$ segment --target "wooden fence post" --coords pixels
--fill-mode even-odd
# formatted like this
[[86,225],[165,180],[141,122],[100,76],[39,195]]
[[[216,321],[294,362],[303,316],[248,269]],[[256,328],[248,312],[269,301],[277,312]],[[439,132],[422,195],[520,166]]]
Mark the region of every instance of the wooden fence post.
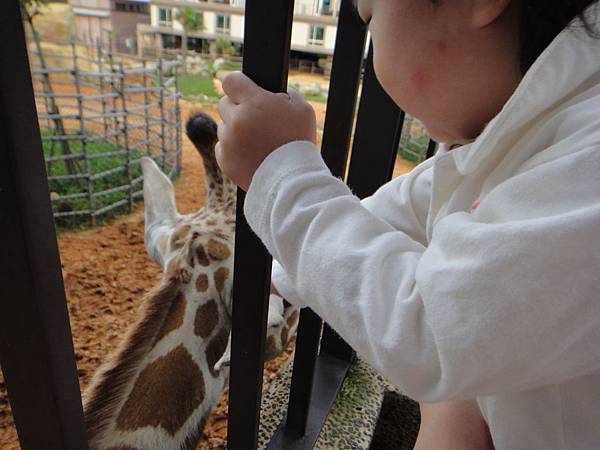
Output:
[[[100,75],[98,78],[99,80],[99,90],[101,98],[102,108],[104,135],[105,139],[108,139],[108,125],[106,115],[106,107],[107,107],[104,89],[104,76]],[[97,62],[98,72],[101,74],[103,73],[102,48],[99,40],[97,40]]]
[[181,144],[183,124],[182,125],[179,97],[179,76],[178,65],[176,65],[174,74],[175,80],[175,91],[176,95],[175,99],[176,117],[176,141],[175,145],[176,157],[176,169],[175,174],[179,174],[181,170],[182,160],[182,149]]
[[163,61],[162,57],[160,57],[158,63],[159,92],[160,126],[161,152],[161,169],[165,172],[166,151],[165,140],[165,122],[164,99],[164,89],[163,66]]
[[86,185],[88,204],[90,212],[90,224],[93,228],[96,224],[93,190],[93,183],[91,177],[91,166],[88,153],[87,144],[87,134],[85,128],[85,124],[83,102],[83,96],[81,89],[80,71],[78,65],[75,41],[71,41],[72,57],[73,70],[72,74],[74,81],[76,92],[78,109],[79,123],[79,133],[81,141],[84,164],[84,172],[86,181]]
[[143,84],[144,88],[143,92],[144,96],[144,102],[146,106],[144,109],[145,131],[146,147],[146,153],[150,155],[150,132],[149,115],[149,111],[148,104],[149,106],[148,85],[148,78],[146,68],[147,70],[147,62],[145,58],[143,60]]
[[123,141],[125,150],[127,178],[129,187],[128,191],[129,209],[130,214],[133,210],[133,193],[132,178],[131,159],[129,141],[128,118],[127,108],[126,75],[124,68],[123,62],[119,62],[120,86],[120,92],[122,111],[122,127]]

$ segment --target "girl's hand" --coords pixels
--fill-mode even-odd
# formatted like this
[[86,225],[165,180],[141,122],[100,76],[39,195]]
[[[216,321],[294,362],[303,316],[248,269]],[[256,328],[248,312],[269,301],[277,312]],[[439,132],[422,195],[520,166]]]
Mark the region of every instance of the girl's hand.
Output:
[[226,96],[219,101],[219,111],[223,122],[218,127],[219,142],[216,148],[216,159],[224,174],[247,192],[255,172],[265,158],[279,147],[292,141],[305,140],[316,143],[316,122],[314,110],[298,93],[292,90],[287,93],[272,93],[261,88],[241,72],[233,72],[224,78],[222,86]]

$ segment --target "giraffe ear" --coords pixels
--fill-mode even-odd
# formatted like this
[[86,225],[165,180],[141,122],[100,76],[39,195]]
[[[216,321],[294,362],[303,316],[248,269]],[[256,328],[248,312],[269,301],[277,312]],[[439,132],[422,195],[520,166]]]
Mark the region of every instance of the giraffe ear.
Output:
[[169,238],[177,221],[180,217],[175,204],[175,198],[173,184],[166,175],[162,173],[154,161],[148,157],[142,157],[140,161],[144,177],[143,190],[145,217],[145,242],[147,254],[163,268],[167,255]]

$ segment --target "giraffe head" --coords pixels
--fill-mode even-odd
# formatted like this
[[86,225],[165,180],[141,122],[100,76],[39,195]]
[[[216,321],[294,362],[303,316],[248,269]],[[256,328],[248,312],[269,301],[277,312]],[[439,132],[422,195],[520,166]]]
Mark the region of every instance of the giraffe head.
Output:
[[[195,146],[203,161],[205,170],[207,205],[195,213],[184,216],[179,214],[176,207],[173,185],[150,158],[143,158],[145,211],[146,217],[145,225],[146,249],[151,258],[167,272],[177,270],[184,279],[193,273],[194,256],[205,253],[208,262],[233,253],[235,225],[235,191],[232,183],[223,176],[216,162],[214,151],[217,140],[217,126],[213,119],[200,111],[191,115],[186,124],[186,134]],[[289,338],[294,334],[298,316],[297,308],[285,306],[281,297],[270,295],[267,328],[267,358],[277,356],[286,346]],[[210,232],[216,232],[213,242],[199,249],[201,241],[193,238]],[[217,368],[230,365],[229,345],[216,366]],[[231,293],[232,267],[223,283],[227,294]],[[231,312],[231,296],[227,295],[225,299],[227,311]],[[198,258],[199,263],[204,259]]]
[[174,277],[183,284],[191,282],[205,284],[202,277],[198,281],[198,272],[210,275],[219,291],[228,311],[230,311],[230,280],[232,276],[232,259],[235,230],[235,190],[231,182],[224,177],[217,165],[214,155],[214,150],[217,140],[217,126],[213,119],[203,113],[196,113],[191,116],[186,125],[186,132],[204,161],[206,185],[206,206],[191,214],[183,215],[179,213],[176,205],[173,184],[151,158],[145,157],[141,159],[144,181],[143,189],[145,209],[145,242],[147,253],[163,270],[166,276]]

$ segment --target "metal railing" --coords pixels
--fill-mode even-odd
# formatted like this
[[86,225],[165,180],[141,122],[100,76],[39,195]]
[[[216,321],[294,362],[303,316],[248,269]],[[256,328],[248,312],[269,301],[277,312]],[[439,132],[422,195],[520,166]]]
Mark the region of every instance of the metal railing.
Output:
[[[0,282],[4,288],[0,326],[0,353],[2,368],[22,449],[84,450],[88,448],[75,360],[45,170],[26,46],[17,0],[11,0],[0,18],[0,26],[11,38],[0,41],[0,61],[12,63],[0,65],[0,114],[3,120],[0,130],[0,149],[4,163],[0,168],[0,236],[9,236],[0,255]],[[321,154],[334,175],[344,177],[359,197],[367,196],[390,177],[399,142],[404,115],[384,92],[374,77],[371,49],[366,62],[358,112],[355,118],[367,30],[352,10],[351,0],[342,1]],[[271,259],[258,239],[250,230],[241,213],[245,195],[239,190],[236,241],[228,445],[230,449],[255,449],[257,444]],[[352,349],[310,310],[305,308],[301,312],[287,415],[270,442],[269,448],[312,448],[354,356]],[[248,0],[246,4],[246,37],[243,70],[260,85],[273,91],[283,91],[286,87],[293,5],[293,0]],[[267,14],[272,22],[270,28],[262,25]]]
[[[376,189],[391,178],[405,116],[377,82],[373,68],[373,54],[371,46],[365,63],[366,28],[355,12],[351,0],[342,0],[329,91],[321,153],[333,175],[345,179],[356,195],[362,198],[374,193]],[[253,449],[257,447],[257,436],[260,411],[261,381],[271,262],[270,256],[249,229],[242,214],[244,193],[239,190],[233,299],[232,354],[229,406],[228,449]],[[354,357],[354,351],[310,309],[306,308],[301,311],[287,414],[272,438],[268,448],[303,449],[312,448]],[[287,74],[293,4],[293,0],[248,0],[246,4],[245,50],[243,71],[265,89],[283,92]],[[356,119],[354,113],[364,66],[362,90]],[[268,15],[272,27],[264,27],[262,22]],[[436,144],[430,142],[428,154],[432,154]]]

